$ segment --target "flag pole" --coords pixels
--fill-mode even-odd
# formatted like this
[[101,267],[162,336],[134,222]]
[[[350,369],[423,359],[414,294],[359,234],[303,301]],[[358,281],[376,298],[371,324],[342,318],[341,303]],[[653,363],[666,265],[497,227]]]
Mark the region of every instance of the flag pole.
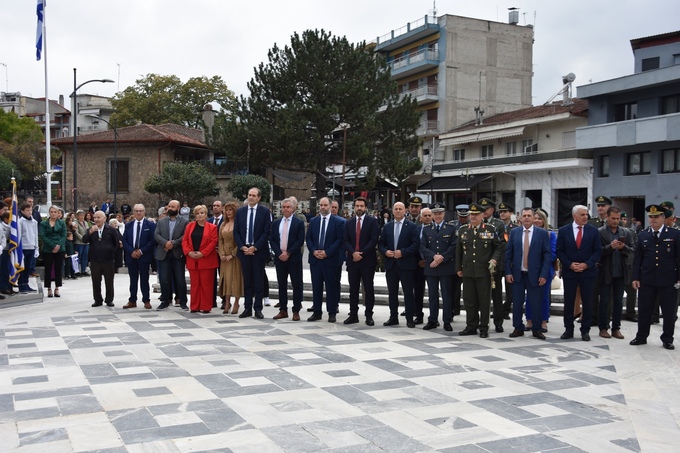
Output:
[[46,4],[47,0],[42,0],[43,8],[42,35],[43,43],[44,59],[43,57],[44,65],[45,91],[45,120],[46,164],[46,190],[47,194],[46,202],[47,206],[51,206],[52,202],[51,181],[52,168],[51,161],[51,132],[50,127],[51,125],[49,109],[48,78],[47,51],[46,20]]

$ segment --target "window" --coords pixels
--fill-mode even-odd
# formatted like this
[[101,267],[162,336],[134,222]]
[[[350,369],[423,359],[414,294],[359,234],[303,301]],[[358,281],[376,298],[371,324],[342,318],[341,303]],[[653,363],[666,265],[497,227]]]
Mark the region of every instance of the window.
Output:
[[614,121],[616,122],[629,120],[637,118],[637,103],[635,102],[630,103],[620,104],[615,106],[615,114]]
[[651,152],[639,152],[637,153],[632,153],[627,155],[627,175],[636,175],[649,174],[650,172]]
[[[125,159],[118,159],[115,161],[112,159],[107,159],[107,192],[114,193],[114,186],[117,186],[115,192],[129,192],[129,160]],[[114,171],[116,167],[118,171]]]
[[609,155],[604,155],[599,157],[599,167],[598,176],[601,177],[608,177],[609,175]]
[[517,143],[515,142],[510,142],[506,143],[506,155],[509,156],[516,155],[516,147]]
[[525,154],[537,153],[537,144],[533,144],[533,139],[522,140],[522,152]]
[[493,145],[485,145],[481,147],[481,158],[484,159],[489,159],[493,158]]
[[672,149],[670,150],[663,150],[662,155],[662,173],[667,173],[680,172],[680,149]]
[[673,56],[673,60],[674,64],[680,64],[680,54],[674,54]]
[[465,160],[465,149],[454,149],[453,152],[453,160],[456,162],[460,162]]
[[641,69],[643,72],[649,70],[658,69],[660,65],[660,59],[657,55],[657,57],[642,59],[641,65]]
[[680,94],[669,96],[662,98],[662,114],[667,114],[680,113]]

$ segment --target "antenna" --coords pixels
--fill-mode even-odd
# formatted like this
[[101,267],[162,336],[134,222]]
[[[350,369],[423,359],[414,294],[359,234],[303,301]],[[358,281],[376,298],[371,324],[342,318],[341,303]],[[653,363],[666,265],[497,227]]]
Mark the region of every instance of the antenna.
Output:
[[0,63],[0,65],[4,66],[5,67],[6,77],[6,92],[9,92],[8,85],[8,65],[5,63]]
[[433,23],[435,23],[437,18],[436,0],[433,0],[433,9],[429,11],[429,12],[433,19]]
[[120,63],[116,63],[118,68],[117,86],[117,92],[120,92],[120,86],[119,88],[120,80],[120,67],[121,67]]
[[556,97],[561,94],[563,95],[563,100],[562,105],[565,106],[570,105],[573,103],[571,99],[572,97],[572,84],[576,78],[575,74],[571,72],[561,78],[563,84],[562,88],[547,101],[542,105],[547,105]]
[[474,108],[476,117],[475,124],[475,125],[479,126],[483,124],[483,119],[484,111],[481,107],[482,85],[482,75],[483,71],[479,71],[479,87],[478,102],[478,106]]

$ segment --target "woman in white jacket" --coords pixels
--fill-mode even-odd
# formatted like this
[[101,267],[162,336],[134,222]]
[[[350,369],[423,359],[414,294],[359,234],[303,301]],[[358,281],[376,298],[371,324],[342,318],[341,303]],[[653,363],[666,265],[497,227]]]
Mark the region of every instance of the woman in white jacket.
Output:
[[39,255],[38,232],[38,222],[32,217],[32,206],[27,203],[23,203],[20,207],[20,215],[18,220],[24,261],[24,269],[20,274],[18,283],[19,291],[22,294],[38,292],[29,286],[29,270],[33,268],[35,261]]

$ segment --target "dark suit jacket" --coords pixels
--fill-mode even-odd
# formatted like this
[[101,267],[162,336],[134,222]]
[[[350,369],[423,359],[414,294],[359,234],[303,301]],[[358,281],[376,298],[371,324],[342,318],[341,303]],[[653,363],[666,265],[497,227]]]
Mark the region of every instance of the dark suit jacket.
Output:
[[[216,269],[219,265],[217,258],[216,260],[217,250],[217,243],[218,239],[216,226],[207,222],[204,226],[203,236],[198,251],[203,254],[202,258],[196,259],[186,256],[186,265],[187,269]],[[185,255],[194,250],[193,241],[191,236],[196,226],[196,222],[194,221],[188,224],[185,230],[182,242],[182,248]]]
[[[606,224],[599,229],[602,246],[602,255],[600,261],[600,272],[604,279],[604,284],[610,284],[612,280],[613,260],[613,256],[614,250],[611,246],[611,235],[609,227]],[[625,243],[624,248],[620,250],[621,259],[623,266],[623,278],[626,283],[630,283],[630,268],[629,264],[634,253],[635,247],[635,241],[632,231],[619,225],[618,230],[618,240]]]
[[[557,246],[557,257],[560,261],[562,265],[562,275],[564,279],[580,277],[596,277],[598,273],[597,264],[600,259],[602,251],[601,241],[598,229],[592,225],[586,224],[583,228],[581,247],[577,248],[573,231],[573,222],[558,229]],[[584,272],[577,273],[570,269],[571,264],[575,262],[584,263],[589,267]]]
[[[547,230],[534,226],[531,241],[529,246],[528,265],[528,282],[530,286],[539,286],[538,281],[540,277],[545,278],[547,282],[550,278],[550,270],[553,261],[550,243],[550,236]],[[512,275],[515,281],[519,281],[522,277],[521,273],[521,269],[524,251],[522,242],[524,233],[524,227],[518,227],[511,230],[509,236],[506,249],[505,262],[505,275]]]
[[[288,242],[287,249],[289,256],[288,262],[302,262],[302,248],[304,244],[305,236],[305,222],[301,220],[292,214],[288,232]],[[270,236],[270,245],[277,260],[282,253],[281,244],[280,226],[284,218],[282,217],[273,222],[272,224]]]
[[[257,251],[254,256],[264,262],[269,258],[269,239],[271,227],[271,213],[269,209],[264,206],[258,204],[256,207],[256,212],[253,230],[253,244]],[[233,234],[238,248],[237,257],[242,258],[246,255],[240,249],[247,244],[247,226],[249,214],[249,206],[246,205],[239,208],[236,213],[234,228]]]
[[658,287],[671,286],[680,280],[680,230],[664,226],[656,243],[653,233],[648,229],[639,233],[633,264],[632,280],[640,281],[641,285]]
[[376,267],[377,261],[376,246],[378,242],[379,234],[379,227],[377,219],[367,214],[363,217],[359,241],[360,250],[357,250],[363,253],[361,261],[355,263],[352,258],[352,254],[355,252],[356,238],[356,230],[357,218],[356,216],[345,222],[344,233],[344,248],[346,252],[346,259],[348,267],[359,265],[372,267]]
[[164,249],[165,244],[168,240],[172,240],[173,245],[172,252],[175,258],[179,259],[183,256],[182,241],[189,219],[179,215],[176,218],[176,223],[173,232],[172,238],[169,237],[170,233],[170,218],[167,216],[158,221],[154,234],[154,239],[157,245],[155,255],[156,260],[162,260],[166,258],[167,253]]
[[113,263],[115,260],[115,253],[119,246],[119,234],[118,230],[107,224],[104,224],[101,240],[98,236],[98,233],[90,234],[89,228],[83,237],[83,243],[90,244],[88,256],[89,260],[93,262],[109,262]]
[[[456,271],[456,251],[458,238],[454,227],[448,224],[443,223],[441,230],[437,232],[433,222],[430,227],[423,229],[420,244],[420,252],[426,262],[424,272],[425,276],[436,276],[453,275]],[[434,268],[430,266],[436,254],[440,254],[444,257],[444,261],[438,266]]]
[[[327,222],[325,240],[324,244],[319,244],[319,240],[322,217],[318,216],[314,217],[310,222],[306,237],[306,242],[309,253],[308,263],[311,265],[321,264],[328,267],[335,266],[340,266],[342,263],[342,258],[344,230],[344,220],[334,215],[329,215]],[[312,253],[317,250],[324,250],[327,256],[324,260],[318,260]]]
[[390,270],[395,265],[402,270],[416,270],[418,260],[413,257],[420,257],[419,249],[420,243],[420,226],[408,220],[404,219],[397,243],[395,246],[394,229],[394,221],[388,222],[382,229],[378,243],[380,252],[383,256],[389,250],[400,250],[402,254],[402,258],[398,259],[385,257],[385,269]]
[[[142,256],[138,258],[139,262],[149,263],[153,260],[155,244],[154,236],[156,224],[144,218],[141,225],[142,229],[139,242],[139,248],[142,253]],[[127,260],[134,259],[130,256],[134,250],[134,233],[136,218],[126,224],[123,236],[123,245]]]

